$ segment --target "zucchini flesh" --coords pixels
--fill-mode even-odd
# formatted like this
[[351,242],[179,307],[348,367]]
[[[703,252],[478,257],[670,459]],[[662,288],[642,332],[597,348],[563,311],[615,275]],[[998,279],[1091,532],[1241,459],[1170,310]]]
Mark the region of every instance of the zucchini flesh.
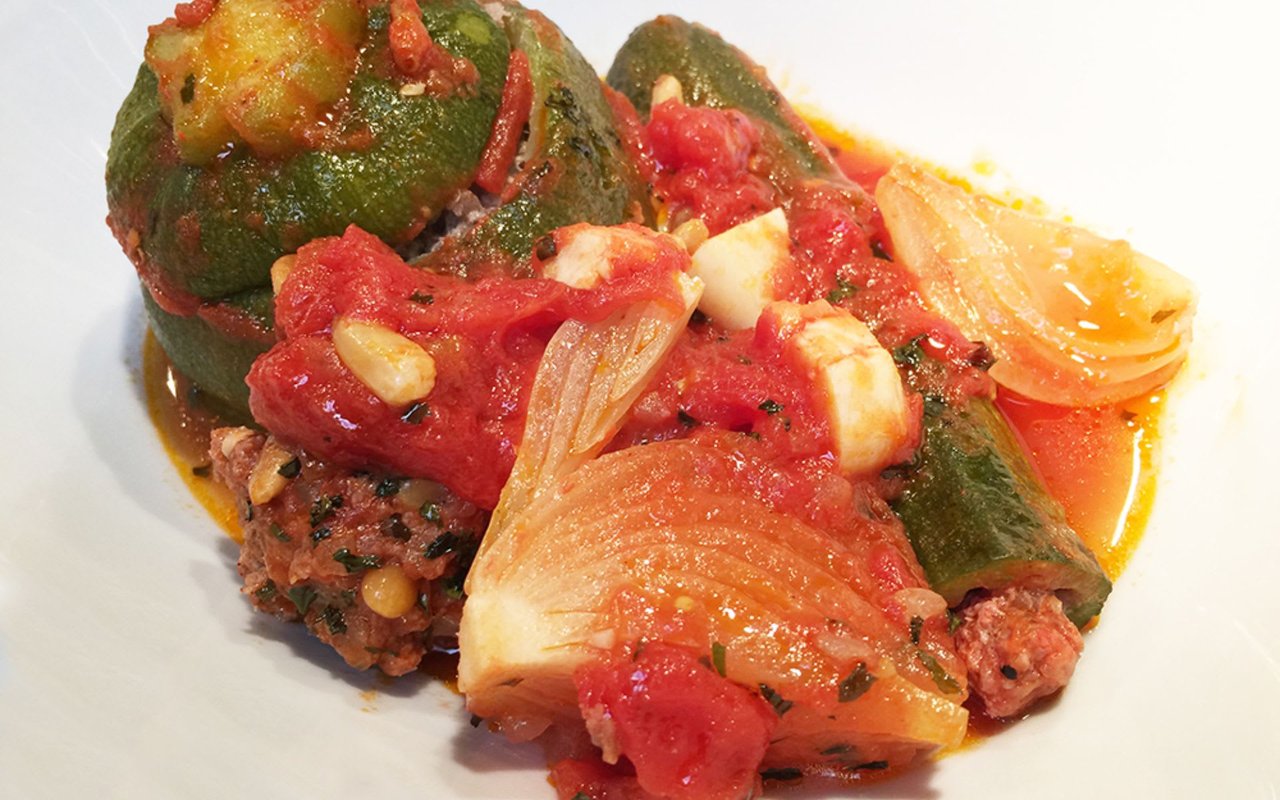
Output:
[[[1079,627],[1100,611],[1111,587],[1097,560],[1067,523],[1060,505],[1049,495],[1023,451],[1015,432],[989,399],[974,397],[945,401],[929,399],[919,468],[907,476],[905,492],[895,506],[931,585],[955,607],[973,590],[995,591],[1012,586],[1053,591],[1061,596],[1068,617]],[[741,110],[761,126],[768,158],[781,163],[770,164],[770,180],[784,193],[793,180],[816,179],[847,185],[848,181],[759,66],[712,31],[673,17],[660,17],[637,28],[623,46],[608,74],[609,83],[647,113],[655,79],[666,73],[680,81],[688,104]]]
[[269,268],[276,258],[319,236],[339,234],[351,223],[394,243],[409,240],[444,208],[451,197],[471,184],[496,115],[510,54],[507,36],[473,0],[435,0],[423,4],[423,20],[434,42],[474,63],[480,77],[474,91],[445,97],[400,95],[398,82],[384,76],[390,61],[385,3],[371,8],[361,64],[349,88],[349,110],[341,119],[351,134],[367,131],[373,141],[368,146],[301,151],[282,158],[260,158],[245,148],[235,148],[209,166],[188,165],[179,158],[170,125],[162,118],[155,75],[144,64],[118,115],[112,137],[106,172],[110,223],[120,236],[136,230],[147,258],[172,286],[202,299],[216,299],[269,284]]

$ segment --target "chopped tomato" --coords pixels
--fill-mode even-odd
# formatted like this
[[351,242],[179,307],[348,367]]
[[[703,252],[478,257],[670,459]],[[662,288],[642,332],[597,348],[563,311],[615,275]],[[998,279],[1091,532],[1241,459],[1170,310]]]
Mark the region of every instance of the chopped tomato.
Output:
[[759,784],[758,770],[779,717],[757,693],[726,679],[682,648],[655,643],[642,648],[634,657],[586,666],[575,674],[580,707],[595,738],[606,740],[606,748],[626,756],[635,767],[638,785],[657,797],[694,800],[740,800]]

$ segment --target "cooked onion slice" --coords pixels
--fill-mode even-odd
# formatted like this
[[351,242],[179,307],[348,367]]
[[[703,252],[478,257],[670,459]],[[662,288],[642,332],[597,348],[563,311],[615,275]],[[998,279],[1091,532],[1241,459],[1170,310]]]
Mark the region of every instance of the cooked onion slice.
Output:
[[990,372],[998,383],[1031,398],[1062,405],[1091,406],[1116,402],[1154,390],[1171,378],[1185,358],[1190,342],[1196,295],[1190,281],[1158,262],[1135,251],[1125,241],[1109,240],[1067,224],[1036,218],[968,193],[910,165],[898,164],[877,184],[876,196],[892,240],[896,258],[917,275],[925,298],[935,310],[957,323],[969,338],[986,342],[999,359]]

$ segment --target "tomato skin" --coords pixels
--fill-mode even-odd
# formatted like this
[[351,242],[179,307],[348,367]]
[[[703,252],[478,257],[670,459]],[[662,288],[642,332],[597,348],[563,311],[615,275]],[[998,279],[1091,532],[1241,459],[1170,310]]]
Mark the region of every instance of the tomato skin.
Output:
[[[256,361],[247,378],[253,417],[276,436],[336,464],[355,469],[377,469],[397,475],[441,481],[462,498],[488,509],[493,507],[514,461],[515,449],[523,430],[529,390],[542,352],[558,325],[569,318],[594,322],[638,301],[680,302],[670,275],[686,266],[688,256],[671,241],[646,232],[658,245],[653,258],[620,258],[610,278],[592,290],[575,289],[551,280],[496,277],[473,282],[412,268],[377,238],[353,226],[343,236],[322,238],[303,247],[276,300],[276,323],[282,340]],[[382,402],[340,362],[330,336],[334,319],[345,316],[383,325],[419,343],[435,360],[436,380],[421,414]]]
[[700,661],[687,649],[654,642],[642,647],[633,659],[621,655],[614,660],[586,666],[575,674],[580,706],[594,735],[604,738],[634,765],[639,786],[656,797],[685,800],[740,800],[760,785],[758,771],[779,717],[756,692],[731,682]]

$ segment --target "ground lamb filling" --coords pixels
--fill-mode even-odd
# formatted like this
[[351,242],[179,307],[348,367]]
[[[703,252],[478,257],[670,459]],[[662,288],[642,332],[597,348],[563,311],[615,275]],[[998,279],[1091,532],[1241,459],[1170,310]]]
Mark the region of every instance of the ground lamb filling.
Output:
[[281,447],[274,439],[246,428],[221,428],[213,431],[210,454],[215,478],[232,489],[241,508],[244,539],[238,564],[245,592],[256,608],[285,620],[301,622],[357,669],[377,667],[392,677],[414,671],[430,650],[452,648],[462,604],[462,583],[488,515],[435,483],[337,468]]

